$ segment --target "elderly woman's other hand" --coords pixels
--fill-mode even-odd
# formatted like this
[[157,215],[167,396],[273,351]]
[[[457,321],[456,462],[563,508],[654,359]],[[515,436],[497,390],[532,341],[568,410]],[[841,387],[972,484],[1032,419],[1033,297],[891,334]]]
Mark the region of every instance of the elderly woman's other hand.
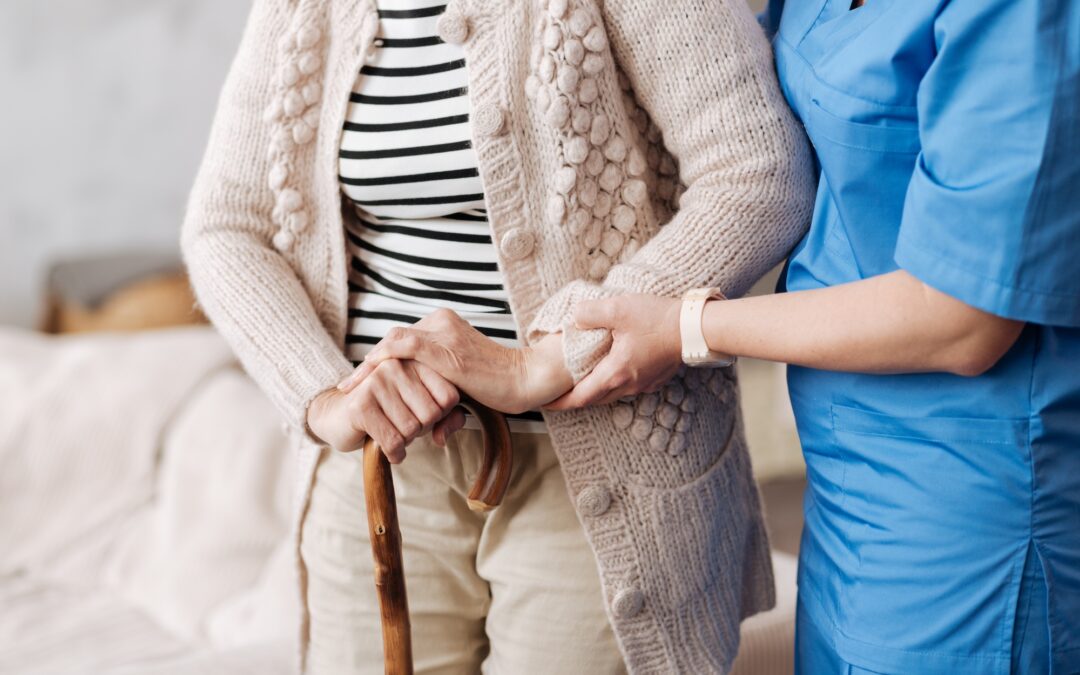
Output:
[[350,451],[358,449],[369,435],[375,440],[391,463],[399,463],[405,458],[405,448],[411,441],[435,427],[436,443],[444,444],[446,433],[460,427],[463,422],[463,413],[455,408],[459,401],[459,393],[456,387],[433,370],[420,363],[392,360],[380,364],[357,386],[345,392],[335,387],[318,395],[308,408],[307,423],[313,433],[338,451]]
[[338,387],[346,392],[363,382],[386,363],[396,360],[417,361],[431,368],[481,404],[502,412],[519,413],[533,409],[552,400],[570,389],[572,380],[564,365],[560,335],[549,336],[531,347],[516,349],[503,346],[484,335],[455,313],[444,309],[435,312],[409,328],[393,328],[367,356],[364,362]]
[[614,402],[620,398],[658,390],[675,375],[682,362],[679,324],[680,300],[648,295],[624,295],[606,299],[581,302],[575,312],[575,323],[579,329],[609,329],[612,333],[612,346],[608,354],[569,392],[545,407],[552,410],[564,410]]

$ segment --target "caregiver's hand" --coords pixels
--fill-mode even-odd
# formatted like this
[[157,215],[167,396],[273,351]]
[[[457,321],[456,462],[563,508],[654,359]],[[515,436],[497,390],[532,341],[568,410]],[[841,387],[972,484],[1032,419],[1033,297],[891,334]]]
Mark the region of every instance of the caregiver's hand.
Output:
[[516,349],[505,347],[484,335],[451,310],[438,310],[409,328],[395,328],[369,353],[364,362],[339,387],[345,392],[367,380],[376,369],[393,359],[415,360],[431,368],[481,404],[502,412],[518,413],[533,409],[555,398],[570,389],[573,380],[564,365],[560,335],[551,335],[529,348]]
[[606,328],[612,332],[613,343],[609,352],[592,371],[569,392],[546,407],[553,410],[563,410],[613,402],[621,398],[658,390],[675,375],[682,362],[679,324],[680,300],[650,295],[625,295],[607,299],[581,302],[576,308],[575,323],[581,329]]
[[307,422],[312,432],[336,450],[351,451],[358,449],[369,435],[375,440],[391,463],[399,463],[405,458],[405,447],[414,439],[435,427],[435,441],[441,445],[445,443],[445,428],[460,428],[464,420],[463,413],[454,407],[460,402],[458,388],[421,363],[393,360],[379,364],[362,383],[346,392],[335,387],[323,392],[308,407]]

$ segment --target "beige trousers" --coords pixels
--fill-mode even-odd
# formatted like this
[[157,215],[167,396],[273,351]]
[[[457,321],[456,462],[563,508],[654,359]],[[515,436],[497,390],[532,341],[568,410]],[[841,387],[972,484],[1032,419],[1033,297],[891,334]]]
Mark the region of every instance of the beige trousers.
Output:
[[[622,674],[626,671],[606,616],[596,564],[566,490],[564,479],[547,434],[515,434],[513,477],[503,505],[489,514],[473,514],[466,505],[466,495],[483,453],[479,431],[464,430],[456,434],[445,449],[432,444],[429,435],[410,444],[406,460],[394,470],[417,675],[517,675]],[[310,503],[302,526],[301,553],[308,572],[307,600],[311,619],[307,662],[310,675],[377,675],[383,672],[381,628],[364,507],[361,454],[324,450],[316,474]]]

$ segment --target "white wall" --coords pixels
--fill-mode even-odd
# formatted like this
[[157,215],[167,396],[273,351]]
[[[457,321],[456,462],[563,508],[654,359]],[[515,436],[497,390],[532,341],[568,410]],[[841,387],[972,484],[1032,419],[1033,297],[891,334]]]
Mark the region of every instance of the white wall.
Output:
[[0,323],[32,324],[35,320],[46,261],[64,255],[138,247],[175,250],[182,209],[204,147],[218,92],[240,36],[250,0],[0,0]]
[[[129,248],[175,249],[183,205],[203,149],[218,92],[244,23],[251,0],[0,0],[0,323],[31,325],[36,321],[46,263],[61,256]],[[765,0],[749,0],[758,9]]]

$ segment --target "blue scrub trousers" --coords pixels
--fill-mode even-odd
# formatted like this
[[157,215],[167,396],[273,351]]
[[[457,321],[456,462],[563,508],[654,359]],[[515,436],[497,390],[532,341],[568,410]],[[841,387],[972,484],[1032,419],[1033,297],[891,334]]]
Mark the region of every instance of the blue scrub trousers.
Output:
[[[1042,567],[1032,547],[1028,552],[1017,608],[1010,673],[1014,675],[1044,675],[1050,672],[1050,643],[1046,628],[1048,620],[1046,583]],[[905,673],[884,673],[854,666],[841,659],[830,637],[832,630],[816,625],[800,601],[798,607],[796,622],[796,675],[909,675]]]

